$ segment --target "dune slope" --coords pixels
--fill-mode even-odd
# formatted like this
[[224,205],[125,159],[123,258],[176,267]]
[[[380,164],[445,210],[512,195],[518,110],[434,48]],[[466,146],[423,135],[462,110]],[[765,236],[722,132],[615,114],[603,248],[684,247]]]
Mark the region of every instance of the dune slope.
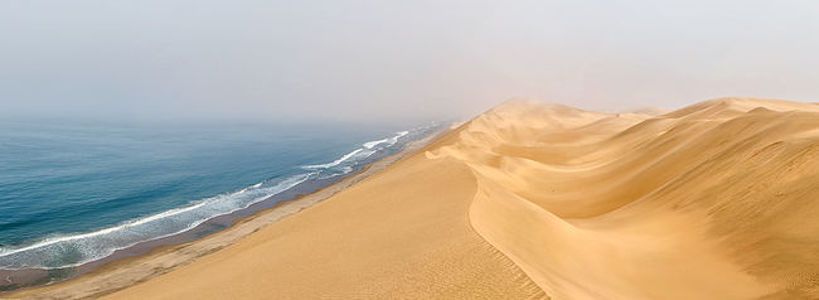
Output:
[[499,106],[474,120],[461,132],[459,142],[428,152],[429,159],[456,158],[471,167],[477,179],[478,191],[470,208],[470,220],[477,232],[512,259],[549,295],[561,299],[730,299],[819,297],[819,197],[819,105],[772,100],[745,99],[715,99],[660,116],[604,115],[519,101]]

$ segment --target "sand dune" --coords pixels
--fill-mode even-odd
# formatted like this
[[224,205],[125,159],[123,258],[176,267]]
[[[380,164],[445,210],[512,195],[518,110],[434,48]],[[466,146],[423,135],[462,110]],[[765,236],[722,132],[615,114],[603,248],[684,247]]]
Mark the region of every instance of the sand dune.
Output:
[[657,117],[609,116],[569,110],[556,114],[544,106],[526,102],[507,103],[479,117],[460,133],[459,142],[428,152],[430,159],[452,157],[469,165],[477,178],[478,191],[470,208],[470,220],[477,232],[519,265],[548,295],[562,299],[745,299],[764,297],[819,297],[819,221],[814,217],[819,211],[819,160],[819,106],[774,100],[742,99],[715,99]]
[[228,247],[168,273],[109,295],[113,298],[139,299],[238,298],[478,298],[501,299],[538,298],[573,299],[698,299],[819,298],[819,142],[819,105],[773,100],[731,98],[708,101],[661,115],[641,113],[604,114],[528,101],[509,101],[452,130],[442,139],[323,202],[261,230]]

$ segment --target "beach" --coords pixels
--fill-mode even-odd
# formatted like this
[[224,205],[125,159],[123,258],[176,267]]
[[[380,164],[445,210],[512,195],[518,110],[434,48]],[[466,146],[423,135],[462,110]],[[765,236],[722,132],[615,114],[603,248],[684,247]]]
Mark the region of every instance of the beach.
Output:
[[203,240],[157,249],[146,255],[122,260],[75,279],[48,286],[17,291],[1,297],[20,298],[188,299],[259,298],[296,299],[698,299],[819,298],[819,239],[819,204],[816,200],[819,165],[819,105],[770,99],[724,98],[702,102],[671,112],[602,113],[520,99],[506,102],[444,133],[413,144],[398,154],[379,161],[358,174],[299,199],[287,201]]
[[[441,133],[437,132],[418,140],[410,142],[400,152],[375,161],[347,177],[336,177],[323,181],[313,181],[274,195],[247,208],[228,215],[220,216],[209,220],[198,227],[180,234],[139,244],[105,258],[79,267],[80,278],[64,282],[59,282],[47,286],[31,287],[4,294],[0,293],[0,298],[9,297],[51,297],[72,299],[94,297],[117,290],[158,275],[233,243],[265,226],[276,222],[287,216],[296,213],[321,201],[377,172],[438,137]],[[33,270],[28,272],[9,272],[7,280],[14,276],[26,276],[38,281],[47,271]],[[230,227],[226,230],[213,234],[214,223],[217,228]],[[368,143],[373,143],[396,142],[386,139]],[[214,234],[203,239],[202,235]]]

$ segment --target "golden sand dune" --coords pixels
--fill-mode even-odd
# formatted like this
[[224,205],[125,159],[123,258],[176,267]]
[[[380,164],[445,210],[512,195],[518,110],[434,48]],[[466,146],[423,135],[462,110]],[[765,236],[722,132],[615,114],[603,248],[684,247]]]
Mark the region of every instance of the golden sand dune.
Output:
[[604,115],[550,107],[523,101],[508,103],[481,115],[458,133],[460,141],[428,152],[431,159],[453,158],[470,166],[479,185],[470,209],[470,220],[475,230],[522,268],[548,295],[562,299],[744,299],[764,297],[819,297],[819,173],[819,105],[770,100],[742,99],[717,99],[655,117]]
[[717,99],[660,115],[640,113],[606,114],[526,101],[510,101],[456,128],[443,138],[375,175],[306,210],[263,229],[230,246],[160,276],[110,295],[114,298],[146,299],[251,298],[422,298],[677,299],[819,298],[819,105],[759,99]]

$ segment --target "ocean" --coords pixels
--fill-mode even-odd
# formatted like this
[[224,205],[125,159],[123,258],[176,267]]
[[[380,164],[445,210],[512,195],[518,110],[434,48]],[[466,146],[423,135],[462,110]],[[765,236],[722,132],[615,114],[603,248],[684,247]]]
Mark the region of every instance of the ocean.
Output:
[[330,184],[374,161],[399,151],[410,142],[427,136],[440,129],[442,123],[427,123],[414,126],[370,126],[347,124],[180,124],[168,125],[66,122],[2,121],[0,125],[0,270],[18,270],[29,269],[62,270],[105,258],[116,251],[141,243],[182,233],[216,217],[239,211],[261,201],[308,183]]

